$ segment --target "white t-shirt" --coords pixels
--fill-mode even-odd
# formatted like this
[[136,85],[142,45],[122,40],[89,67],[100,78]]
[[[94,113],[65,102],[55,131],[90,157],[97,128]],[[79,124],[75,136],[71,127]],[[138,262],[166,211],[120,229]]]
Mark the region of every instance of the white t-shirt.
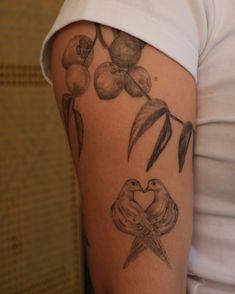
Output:
[[46,78],[50,80],[50,69],[49,56],[51,36],[57,31],[70,23],[81,20],[88,20],[97,22],[117,28],[135,36],[159,49],[185,67],[196,78],[198,91],[197,102],[197,137],[195,153],[195,166],[194,221],[193,240],[189,262],[189,272],[193,274],[188,277],[188,293],[193,294],[220,294],[235,293],[235,0],[229,0],[71,0],[66,0],[42,47],[41,58],[42,69]]

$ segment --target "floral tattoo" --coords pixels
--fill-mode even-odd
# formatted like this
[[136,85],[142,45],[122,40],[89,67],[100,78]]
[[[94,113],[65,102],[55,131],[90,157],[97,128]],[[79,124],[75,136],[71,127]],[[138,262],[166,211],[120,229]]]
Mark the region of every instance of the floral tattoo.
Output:
[[66,72],[65,76],[68,92],[63,95],[62,104],[65,126],[67,131],[69,142],[71,142],[71,133],[74,127],[77,135],[76,142],[78,159],[80,158],[83,145],[84,128],[82,116],[78,110],[74,107],[75,103],[75,99],[85,93],[91,82],[91,77],[89,72],[89,68],[94,58],[95,45],[98,39],[104,49],[109,52],[110,60],[99,65],[96,69],[93,79],[96,92],[99,99],[109,101],[119,96],[122,91],[126,91],[130,96],[136,98],[145,97],[147,101],[142,105],[131,126],[127,154],[129,160],[136,144],[145,132],[147,131],[163,117],[164,122],[159,134],[157,135],[155,145],[146,166],[146,173],[150,170],[168,144],[172,136],[172,120],[182,125],[182,131],[179,139],[178,148],[178,156],[179,172],[182,171],[191,137],[194,137],[194,128],[190,121],[185,122],[173,114],[166,103],[161,98],[153,98],[149,95],[152,85],[151,77],[146,69],[138,64],[144,50],[146,43],[136,38],[113,28],[113,40],[109,46],[105,42],[100,24],[95,24],[96,28],[96,33],[93,40],[89,37],[85,35],[77,35],[72,38],[65,49],[62,60],[62,64]]
[[[138,64],[144,52],[146,43],[126,33],[112,28],[113,38],[109,46],[104,39],[101,25],[95,23],[95,36],[93,40],[87,35],[76,35],[70,40],[65,49],[62,59],[62,65],[65,71],[65,78],[67,89],[62,98],[62,106],[64,122],[70,144],[72,140],[72,134],[76,147],[78,161],[82,155],[84,131],[83,117],[75,105],[76,99],[85,93],[92,82],[98,99],[108,102],[116,98],[124,91],[132,98],[136,98],[136,103],[140,103],[139,98],[143,97],[147,100],[141,105],[130,128],[127,150],[127,160],[129,161],[137,143],[142,136],[162,119],[164,123],[156,137],[156,142],[146,164],[145,172],[149,172],[167,146],[172,136],[173,131],[172,124],[177,122],[182,128],[178,143],[178,171],[182,172],[190,142],[194,140],[195,132],[191,121],[185,121],[173,114],[165,101],[161,98],[151,97],[150,92],[152,88],[152,79],[147,69]],[[139,257],[143,251],[149,249],[166,264],[171,268],[171,263],[161,239],[162,236],[170,232],[178,222],[179,210],[177,205],[160,179],[150,179],[145,190],[137,179],[127,179],[111,207],[111,215],[114,225],[123,233],[133,236],[133,241],[128,255],[123,265],[124,269]],[[95,53],[95,45],[99,41],[103,49],[108,51],[109,59],[97,66],[93,78],[90,74],[89,67],[93,61]],[[145,210],[135,199],[136,191],[141,191],[144,197],[146,192],[151,191],[154,195],[153,200]],[[90,241],[86,244],[90,246]]]

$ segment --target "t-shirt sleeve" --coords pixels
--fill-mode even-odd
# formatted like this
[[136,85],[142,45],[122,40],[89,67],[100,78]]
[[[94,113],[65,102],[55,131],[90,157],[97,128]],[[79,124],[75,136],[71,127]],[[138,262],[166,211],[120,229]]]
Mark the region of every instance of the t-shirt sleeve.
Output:
[[40,60],[43,74],[51,85],[50,58],[50,54],[52,37],[57,31],[71,23],[84,20],[100,23],[109,26],[113,27],[128,33],[142,40],[158,49],[180,64],[197,80],[197,73],[199,57],[207,41],[207,18],[210,11],[210,1],[196,0],[198,1],[186,0],[176,0],[172,1],[168,0],[66,0],[63,5],[54,24],[45,39],[42,46]]

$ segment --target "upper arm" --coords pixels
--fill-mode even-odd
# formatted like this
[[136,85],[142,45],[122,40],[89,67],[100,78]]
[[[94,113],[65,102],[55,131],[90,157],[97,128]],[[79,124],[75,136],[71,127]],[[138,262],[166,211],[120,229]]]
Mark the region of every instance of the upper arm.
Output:
[[[192,140],[191,123],[184,129],[184,122],[195,122],[195,83],[192,77],[182,66],[156,49],[125,34],[114,32],[109,27],[102,27],[102,33],[108,48],[102,47],[102,40],[96,38],[96,25],[88,22],[79,22],[71,25],[60,31],[54,38],[51,60],[52,76],[56,99],[69,136],[74,160],[78,174],[83,206],[85,229],[90,245],[87,249],[93,283],[98,293],[165,293],[182,293],[185,286],[188,252],[191,239],[192,207]],[[129,179],[137,180],[144,190],[151,179],[157,179],[156,190],[149,184],[149,191],[140,191]],[[134,195],[136,207],[132,205],[131,195]],[[183,167],[179,173],[179,158]],[[74,57],[74,52],[79,55]]]

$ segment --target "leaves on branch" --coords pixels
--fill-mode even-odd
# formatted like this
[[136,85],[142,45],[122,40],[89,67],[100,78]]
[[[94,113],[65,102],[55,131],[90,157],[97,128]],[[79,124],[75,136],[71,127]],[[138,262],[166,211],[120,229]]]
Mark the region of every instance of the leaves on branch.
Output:
[[84,129],[82,117],[79,111],[75,109],[74,108],[74,99],[71,94],[64,94],[62,98],[62,108],[64,119],[65,127],[70,147],[72,147],[72,135],[73,137],[75,133],[76,134],[76,138],[78,154],[78,158],[79,160],[81,154],[83,143]]
[[129,140],[128,153],[128,160],[130,157],[130,155],[134,146],[138,140],[155,122],[166,113],[168,112],[168,108],[166,104],[162,100],[158,99],[152,99],[144,104],[139,111],[136,116],[134,122],[132,126],[131,132]]
[[71,147],[70,129],[70,121],[71,113],[73,105],[73,98],[71,94],[66,93],[66,94],[63,95],[62,100],[62,104],[64,120],[65,128],[67,135],[70,146]]
[[81,153],[83,145],[84,128],[83,123],[82,117],[79,111],[75,109],[73,109],[73,111],[75,123],[77,134],[77,141],[78,147],[77,145],[78,153],[78,158],[80,158]]
[[179,173],[180,172],[181,172],[183,168],[189,144],[191,137],[193,133],[193,127],[192,123],[188,121],[188,122],[185,123],[182,131],[181,134],[179,142],[178,151]]
[[67,132],[68,132],[69,122],[69,114],[70,106],[72,102],[72,95],[68,93],[67,93],[63,95],[62,100],[62,108],[64,120],[65,127]]
[[165,148],[167,145],[172,135],[172,131],[171,122],[168,114],[166,114],[165,122],[164,123],[158,138],[153,150],[153,152],[149,160],[146,170],[147,173],[153,165],[155,163],[159,156]]

